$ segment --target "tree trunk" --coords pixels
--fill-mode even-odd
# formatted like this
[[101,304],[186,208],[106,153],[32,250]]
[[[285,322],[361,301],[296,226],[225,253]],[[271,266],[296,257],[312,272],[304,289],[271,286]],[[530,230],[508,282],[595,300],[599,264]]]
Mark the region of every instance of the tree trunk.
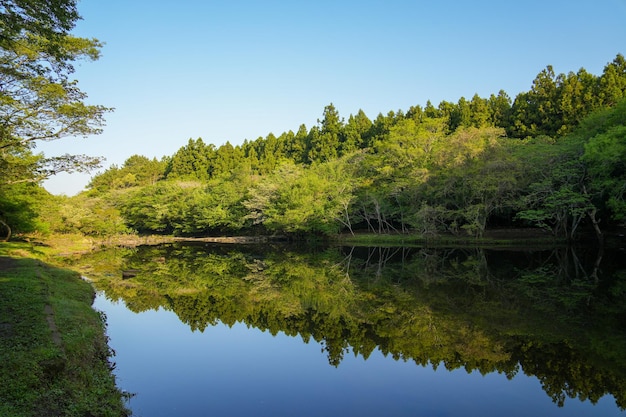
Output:
[[[0,241],[5,242],[9,240],[11,236],[12,232],[10,227],[7,223],[2,220],[0,220],[0,226],[2,226],[6,229],[6,233],[7,233],[5,237],[0,237]],[[1,227],[0,229],[1,231]]]
[[599,226],[599,222],[596,218],[596,213],[597,211],[595,207],[594,208],[588,211],[587,213],[592,223],[592,224],[600,245],[600,247],[603,247],[604,241],[604,237],[602,232]]

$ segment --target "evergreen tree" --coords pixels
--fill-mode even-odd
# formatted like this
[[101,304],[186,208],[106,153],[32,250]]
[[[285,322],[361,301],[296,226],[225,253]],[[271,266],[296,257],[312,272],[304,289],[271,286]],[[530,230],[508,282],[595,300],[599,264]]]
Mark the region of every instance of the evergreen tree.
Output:
[[488,105],[490,110],[490,124],[493,126],[502,128],[508,130],[510,123],[512,101],[508,95],[504,90],[500,90],[497,96],[491,94],[491,95],[488,101]]
[[603,106],[614,106],[623,99],[626,98],[626,60],[622,54],[618,54],[612,62],[606,65],[600,78],[598,95]]
[[214,158],[215,158],[215,147],[211,144],[206,146],[201,137],[195,140],[189,139],[188,144],[177,151],[171,159],[166,170],[166,178],[195,179],[203,181],[207,181],[212,174]]
[[332,160],[338,157],[340,146],[340,136],[343,130],[343,121],[339,116],[338,112],[332,103],[325,107],[322,120],[318,119],[319,129],[319,134],[312,135],[310,141],[311,147],[309,153],[309,160],[314,161],[322,162]]
[[488,100],[482,98],[476,94],[472,98],[470,105],[470,125],[477,128],[480,128],[492,126],[491,123],[491,117],[489,105]]

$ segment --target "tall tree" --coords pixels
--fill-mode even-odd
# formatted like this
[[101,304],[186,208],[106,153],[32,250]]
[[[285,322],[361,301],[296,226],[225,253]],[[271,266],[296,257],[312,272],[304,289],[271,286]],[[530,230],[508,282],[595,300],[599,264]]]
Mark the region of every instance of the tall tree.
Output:
[[483,99],[476,93],[472,98],[470,105],[470,119],[472,127],[480,128],[487,127],[491,125],[489,103],[487,99]]
[[[0,27],[2,31],[0,38],[0,156],[6,163],[8,156],[26,157],[38,142],[55,140],[70,136],[84,136],[100,133],[104,114],[108,109],[102,106],[85,104],[86,94],[79,89],[76,81],[70,78],[74,70],[73,63],[82,59],[98,60],[101,44],[98,40],[73,37],[67,33],[79,17],[75,9],[75,1],[37,1],[14,0],[0,2]],[[39,157],[33,160],[31,169],[21,178],[13,178],[12,181],[39,181],[62,171],[89,170],[99,163],[99,158],[65,155],[60,157],[49,158]]]
[[599,96],[604,106],[612,106],[616,104],[621,100],[626,97],[626,60],[622,54],[618,54],[614,60],[605,66],[604,70],[599,82]]
[[492,126],[508,129],[510,122],[510,116],[512,100],[504,90],[500,90],[497,96],[492,94],[488,100],[488,104],[490,109],[491,121]]
[[324,108],[323,117],[320,121],[318,118],[319,128],[319,135],[312,136],[311,147],[309,154],[310,161],[318,161],[322,162],[331,160],[337,158],[340,145],[340,136],[343,130],[343,121],[340,117],[338,112],[332,103]]
[[[99,165],[99,158],[70,154],[45,158],[42,154],[34,155],[32,150],[38,142],[55,140],[70,136],[85,136],[100,133],[104,121],[103,116],[109,109],[102,106],[85,104],[86,94],[78,88],[77,82],[71,78],[75,62],[82,59],[98,60],[101,44],[98,40],[74,37],[68,33],[80,17],[76,11],[76,0],[1,0],[0,5],[0,188],[23,182],[37,183],[59,172],[88,171]],[[11,192],[4,192],[5,197]]]
[[188,144],[177,151],[171,159],[166,170],[166,174],[167,178],[194,179],[205,181],[209,179],[212,172],[215,155],[215,148],[213,144],[206,145],[202,139],[199,138],[195,140],[189,139]]

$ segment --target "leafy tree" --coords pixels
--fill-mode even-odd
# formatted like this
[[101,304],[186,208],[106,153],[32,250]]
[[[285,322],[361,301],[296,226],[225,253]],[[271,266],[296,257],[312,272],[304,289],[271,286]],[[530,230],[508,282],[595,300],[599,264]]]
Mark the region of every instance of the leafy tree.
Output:
[[[85,59],[98,60],[101,44],[95,39],[76,38],[68,34],[78,16],[75,10],[75,1],[3,1],[0,17],[3,31],[0,41],[0,157],[6,161],[8,154],[19,155],[34,147],[37,142],[55,140],[69,136],[84,136],[100,133],[104,114],[108,109],[102,106],[84,104],[86,94],[79,89],[76,81],[70,79],[74,61]],[[97,165],[99,159],[80,156],[65,155],[61,157],[49,158],[40,157],[33,161],[33,166],[28,175],[18,180],[36,182],[62,171],[88,170]]]
[[436,143],[432,152],[432,162],[433,166],[430,180],[427,185],[430,207],[442,207],[438,212],[444,217],[437,221],[449,224],[450,231],[455,231],[460,228],[475,236],[479,237],[483,235],[489,219],[495,212],[511,205],[517,182],[513,174],[515,161],[511,160],[508,149],[503,142],[504,130],[496,128],[468,128],[458,130],[453,134]]
[[[0,24],[2,28],[2,36],[0,36],[0,42],[3,48],[13,43],[26,33],[53,40],[65,36],[73,28],[75,23],[80,17],[76,8],[76,2],[71,0],[56,1],[42,0],[3,0],[0,4]],[[50,53],[60,53],[55,48],[55,44],[49,44]]]
[[151,185],[164,178],[167,162],[165,158],[159,161],[155,158],[151,160],[145,156],[133,155],[126,160],[121,168],[114,164],[106,170],[92,178],[87,187],[92,190],[98,193],[103,193],[110,190],[130,188],[131,187]]
[[514,119],[512,128],[515,136],[520,137],[543,135],[553,136],[562,127],[558,115],[558,97],[556,76],[553,67],[549,65],[537,75],[529,92],[519,94],[516,98],[512,107],[512,111]]
[[614,60],[606,66],[601,77],[593,76],[581,68],[577,73],[555,74],[553,66],[548,66],[536,76],[530,91],[519,94],[514,100],[511,111],[511,123],[507,130],[510,136],[520,138],[543,135],[555,137],[573,132],[580,122],[593,111],[613,106],[626,96],[626,59],[619,53]]
[[186,182],[162,181],[151,186],[141,187],[129,193],[120,203],[120,211],[126,222],[129,227],[140,232],[146,232],[171,233],[173,230],[172,221],[175,211],[173,207],[184,200],[184,195],[192,192],[196,188],[201,187],[200,182]]
[[585,167],[580,158],[582,154],[582,142],[568,138],[555,143],[544,137],[529,142],[525,147],[520,148],[519,160],[524,162],[524,171],[531,182],[522,200],[522,208],[517,214],[517,219],[525,220],[535,225],[549,229],[557,236],[573,239],[578,228],[586,216],[596,208],[589,195],[581,189],[585,181]]
[[272,232],[283,232],[295,234],[309,233],[316,234],[336,234],[342,224],[349,228],[349,219],[344,216],[351,199],[351,181],[345,165],[337,161],[312,165],[308,170],[287,160],[273,173],[262,180],[250,189],[249,197],[243,203],[249,213],[248,218]]
[[9,240],[14,233],[26,233],[36,231],[44,228],[38,217],[41,204],[46,201],[49,197],[46,191],[32,183],[18,183],[20,184],[7,185],[0,187],[0,241],[4,241]]
[[212,175],[217,176],[221,174],[227,174],[238,168],[243,163],[243,154],[240,147],[233,147],[228,141],[216,150],[215,159],[213,163],[213,168]]
[[261,174],[266,174],[272,172],[276,167],[278,163],[283,157],[282,149],[276,137],[273,133],[269,133],[264,139],[261,138],[257,141],[259,146],[259,166]]
[[86,194],[80,194],[73,197],[61,197],[62,202],[57,213],[60,221],[59,229],[54,230],[58,232],[78,232],[88,236],[108,237],[120,234],[125,234],[131,231],[126,225],[119,211],[110,200],[105,197],[88,198]]
[[622,223],[626,222],[626,99],[624,99],[613,108],[598,112],[590,116],[582,123],[579,134],[589,138],[584,145],[583,161],[588,165],[589,183],[589,192],[594,193],[600,197],[599,206],[607,209],[613,219]]
[[343,156],[356,150],[364,148],[368,146],[367,139],[367,135],[372,126],[372,122],[366,115],[363,110],[359,110],[356,115],[350,115],[348,121],[343,128],[343,133],[342,135],[340,152]]
[[298,129],[296,133],[293,137],[292,141],[288,148],[288,154],[292,160],[296,163],[307,163],[307,152],[308,154],[307,144],[308,132],[306,127],[303,123]]
[[471,110],[470,103],[462,96],[454,107],[450,114],[449,123],[449,128],[451,132],[461,127],[467,127],[471,126],[472,122],[471,117]]
[[[88,171],[98,166],[99,158],[68,154],[54,157],[33,154],[32,150],[38,142],[55,140],[70,136],[85,136],[100,133],[103,122],[103,114],[111,109],[102,106],[85,104],[86,94],[78,88],[77,81],[71,79],[75,62],[82,59],[98,60],[101,43],[95,39],[77,38],[69,34],[79,16],[76,10],[76,2],[72,0],[3,0],[0,4],[0,189],[21,182],[37,183],[59,172]],[[6,198],[13,193],[8,189],[2,192]]]

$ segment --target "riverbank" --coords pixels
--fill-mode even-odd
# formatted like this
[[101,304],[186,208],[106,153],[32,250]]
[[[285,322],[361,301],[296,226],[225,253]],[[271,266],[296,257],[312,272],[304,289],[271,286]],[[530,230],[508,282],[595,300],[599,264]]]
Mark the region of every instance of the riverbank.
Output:
[[91,307],[94,295],[93,288],[81,279],[78,273],[45,263],[42,259],[43,254],[37,247],[27,243],[1,243],[0,249],[0,378],[2,385],[0,392],[0,416],[90,416],[119,417],[129,414],[123,404],[123,395],[116,386],[111,359],[113,354],[107,344],[104,318]]

